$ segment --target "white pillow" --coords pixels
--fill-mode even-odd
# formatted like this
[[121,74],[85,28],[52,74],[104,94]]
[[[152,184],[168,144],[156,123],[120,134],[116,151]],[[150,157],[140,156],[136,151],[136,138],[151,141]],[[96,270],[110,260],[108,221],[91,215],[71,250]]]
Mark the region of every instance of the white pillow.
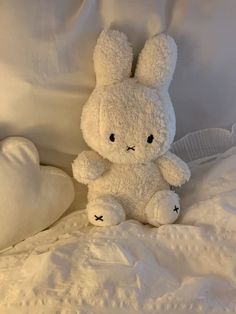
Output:
[[39,156],[34,144],[24,138],[10,137],[0,142],[0,238],[0,250],[14,244],[44,229],[57,220],[71,204],[74,198],[74,188],[70,177],[61,170],[53,167],[39,166]]

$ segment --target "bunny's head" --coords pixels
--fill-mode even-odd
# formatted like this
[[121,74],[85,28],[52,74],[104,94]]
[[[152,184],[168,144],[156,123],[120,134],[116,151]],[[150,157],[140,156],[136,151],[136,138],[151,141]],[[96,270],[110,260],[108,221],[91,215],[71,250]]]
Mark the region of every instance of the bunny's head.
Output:
[[81,125],[84,138],[88,145],[102,156],[114,163],[144,163],[156,159],[169,149],[175,134],[175,116],[168,92],[168,88],[175,68],[177,53],[176,45],[173,39],[167,35],[162,34],[149,39],[140,53],[134,77],[130,77],[133,57],[132,50],[125,34],[114,30],[104,30],[98,39],[94,54],[94,61],[96,77],[96,87],[82,110]]

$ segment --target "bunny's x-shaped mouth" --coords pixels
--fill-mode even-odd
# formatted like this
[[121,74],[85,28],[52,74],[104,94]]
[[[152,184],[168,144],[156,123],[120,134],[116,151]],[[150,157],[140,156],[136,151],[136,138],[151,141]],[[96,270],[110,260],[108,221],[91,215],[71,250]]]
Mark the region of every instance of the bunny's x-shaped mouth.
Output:
[[127,146],[127,151],[131,150],[135,151],[135,146],[129,147],[131,146]]

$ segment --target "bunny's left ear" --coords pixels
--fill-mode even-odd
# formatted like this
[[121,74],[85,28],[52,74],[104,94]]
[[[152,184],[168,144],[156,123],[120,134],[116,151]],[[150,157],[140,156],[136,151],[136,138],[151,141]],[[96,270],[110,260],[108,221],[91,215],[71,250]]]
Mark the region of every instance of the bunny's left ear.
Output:
[[160,34],[148,40],[147,41],[139,56],[137,65],[135,75],[139,82],[143,84],[157,89],[164,88],[168,88],[170,84],[174,71],[176,63],[177,57],[177,48],[175,42],[172,37],[165,34]]
[[116,30],[107,29],[102,31],[97,41],[94,52],[94,65],[96,76],[96,86],[102,86],[109,85],[120,82],[126,78],[130,77],[133,57],[133,53],[131,45],[128,40],[127,36],[123,33]]

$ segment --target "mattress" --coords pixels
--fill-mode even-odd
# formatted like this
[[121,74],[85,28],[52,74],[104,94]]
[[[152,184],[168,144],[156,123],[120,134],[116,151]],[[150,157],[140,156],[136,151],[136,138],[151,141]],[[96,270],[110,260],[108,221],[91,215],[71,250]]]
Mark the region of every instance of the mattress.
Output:
[[[76,211],[62,218],[49,228],[2,252],[0,256],[0,313],[78,313],[82,314],[161,313],[212,313],[236,313],[236,147],[234,146],[223,152],[189,162],[193,178],[179,191],[182,201],[182,213],[176,224],[163,226],[156,228],[131,220],[126,221],[117,226],[102,228],[89,225],[85,211]],[[223,137],[228,146],[232,143],[233,135],[222,131],[218,133],[219,147]],[[181,147],[186,147],[194,140],[185,139],[184,144],[177,143],[173,149],[178,150],[181,156]],[[217,145],[210,144],[213,152]],[[197,134],[200,139],[204,134]]]

